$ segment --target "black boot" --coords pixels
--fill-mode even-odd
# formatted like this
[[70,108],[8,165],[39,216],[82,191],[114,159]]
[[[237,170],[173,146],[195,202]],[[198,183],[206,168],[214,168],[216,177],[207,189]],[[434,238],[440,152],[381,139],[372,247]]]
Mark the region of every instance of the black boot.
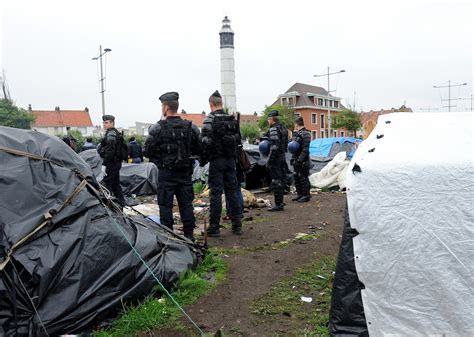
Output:
[[233,221],[232,226],[232,232],[237,235],[242,235],[243,233],[242,229],[242,225],[241,220],[235,220],[237,221]]
[[297,202],[309,202],[311,198],[311,196],[310,195],[306,195],[304,196],[302,196],[299,200],[298,198]]
[[188,239],[194,243],[195,242],[195,238],[194,237],[193,232],[187,233],[189,232],[185,232],[184,235],[184,237]]
[[207,230],[207,235],[211,237],[220,237],[220,232],[219,225],[215,224],[211,224],[209,228]]
[[270,212],[279,211],[283,211],[284,209],[284,208],[283,204],[279,204],[281,205],[276,205],[267,209]]
[[302,195],[297,194],[294,198],[290,199],[293,201],[297,201],[303,197]]

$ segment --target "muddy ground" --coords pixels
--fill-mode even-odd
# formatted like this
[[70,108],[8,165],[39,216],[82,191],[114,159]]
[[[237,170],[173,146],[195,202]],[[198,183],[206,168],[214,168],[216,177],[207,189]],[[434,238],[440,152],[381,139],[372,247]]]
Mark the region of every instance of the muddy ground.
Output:
[[[278,336],[297,335],[295,327],[304,326],[307,322],[298,322],[296,318],[283,315],[269,318],[256,313],[253,306],[256,300],[267,294],[273,285],[282,280],[291,278],[297,268],[323,256],[337,256],[343,225],[343,215],[346,199],[343,193],[320,192],[307,203],[291,202],[291,195],[285,196],[286,207],[284,212],[268,212],[264,209],[250,209],[244,216],[249,219],[243,225],[244,234],[240,236],[232,235],[229,224],[222,229],[220,238],[209,238],[209,247],[218,247],[229,268],[226,279],[206,296],[202,298],[195,304],[184,308],[205,332],[214,333],[221,328],[225,336]],[[186,320],[182,319],[183,329],[163,329],[140,334],[142,336],[192,336],[198,334]],[[307,240],[294,240],[298,233],[310,234]],[[270,195],[258,195],[262,197],[272,200]]]

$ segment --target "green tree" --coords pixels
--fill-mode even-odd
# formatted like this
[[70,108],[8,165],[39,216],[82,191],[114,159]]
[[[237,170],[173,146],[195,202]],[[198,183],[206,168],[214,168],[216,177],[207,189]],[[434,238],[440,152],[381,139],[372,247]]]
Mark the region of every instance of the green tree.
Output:
[[264,131],[268,130],[268,123],[267,121],[269,112],[273,110],[279,111],[280,123],[290,130],[293,130],[295,117],[294,110],[287,106],[281,105],[276,105],[272,106],[266,106],[262,116],[259,120],[258,125],[260,129]]
[[35,119],[34,115],[26,110],[18,107],[14,105],[12,101],[8,99],[0,99],[0,125],[17,128],[24,129],[31,129],[31,124]]
[[68,136],[73,137],[76,141],[76,152],[80,152],[81,151],[84,144],[85,140],[80,131],[78,130],[69,130],[67,133]]
[[260,136],[260,129],[257,123],[255,122],[242,122],[240,126],[241,135],[243,140],[247,140],[250,144],[253,144],[256,138]]
[[350,109],[346,109],[334,115],[333,120],[333,128],[336,129],[341,128],[345,128],[349,131],[353,131],[352,132],[355,137],[357,131],[362,125],[360,119],[360,114]]

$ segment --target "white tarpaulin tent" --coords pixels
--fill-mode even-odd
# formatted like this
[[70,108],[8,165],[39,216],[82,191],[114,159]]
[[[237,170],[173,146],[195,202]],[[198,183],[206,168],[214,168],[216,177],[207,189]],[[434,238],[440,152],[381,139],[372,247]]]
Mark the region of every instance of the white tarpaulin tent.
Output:
[[309,180],[312,187],[321,188],[337,186],[342,190],[346,187],[346,173],[349,162],[347,159],[346,152],[339,152],[321,171],[314,173],[309,176]]
[[365,287],[361,292],[368,331],[371,336],[474,336],[474,204],[473,113],[393,113],[379,117],[377,125],[367,140],[360,145],[347,171],[347,194],[350,224],[359,234],[353,238],[355,265],[358,277]]

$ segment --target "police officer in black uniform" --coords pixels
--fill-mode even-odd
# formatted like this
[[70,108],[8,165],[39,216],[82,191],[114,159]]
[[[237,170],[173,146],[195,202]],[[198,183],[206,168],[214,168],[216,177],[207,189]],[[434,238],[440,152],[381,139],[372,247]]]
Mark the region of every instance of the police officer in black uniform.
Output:
[[302,117],[297,117],[295,120],[295,130],[293,134],[293,140],[299,144],[299,149],[292,156],[291,163],[293,166],[295,174],[295,182],[297,195],[291,200],[301,202],[307,202],[311,199],[310,192],[309,172],[310,166],[310,157],[309,148],[311,140],[311,136],[308,130],[304,126],[304,121]]
[[232,223],[232,232],[238,235],[242,235],[242,210],[239,204],[237,193],[237,186],[236,165],[238,145],[241,143],[239,129],[237,121],[234,116],[226,113],[223,109],[222,98],[219,92],[217,90],[210,96],[209,101],[211,112],[204,120],[202,129],[203,143],[203,156],[201,162],[201,166],[210,161],[208,182],[210,189],[210,226],[207,231],[209,236],[220,237],[220,231],[219,227],[222,208],[222,202],[221,198],[223,191],[229,203],[230,208],[229,213]]
[[145,156],[158,166],[159,170],[158,181],[158,200],[161,224],[173,230],[173,198],[176,197],[184,229],[184,236],[194,242],[193,231],[195,227],[195,220],[192,203],[194,198],[192,179],[193,166],[194,158],[201,155],[201,136],[198,128],[189,121],[181,119],[177,114],[179,103],[179,94],[175,92],[168,92],[159,97],[162,104],[162,111],[163,119],[151,127],[145,145]]
[[273,110],[268,114],[268,118],[267,120],[270,127],[266,135],[270,143],[270,152],[267,165],[272,180],[271,184],[274,194],[274,206],[269,208],[268,211],[284,211],[284,193],[285,173],[284,163],[286,159],[285,156],[288,145],[288,131],[279,121],[279,113],[277,110]]
[[106,168],[106,175],[103,180],[103,184],[108,190],[113,192],[119,203],[122,205],[126,204],[120,184],[120,171],[122,164],[122,146],[123,140],[118,130],[114,127],[115,119],[113,115],[102,115],[103,125],[106,130],[105,136],[103,138],[98,149],[100,155],[103,159],[103,164]]

